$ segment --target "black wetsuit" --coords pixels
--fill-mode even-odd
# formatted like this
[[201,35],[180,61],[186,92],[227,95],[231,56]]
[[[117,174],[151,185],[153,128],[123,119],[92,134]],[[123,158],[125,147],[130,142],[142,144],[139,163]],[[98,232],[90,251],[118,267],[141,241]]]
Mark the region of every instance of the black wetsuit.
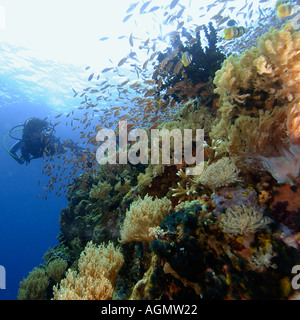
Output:
[[[86,154],[86,150],[78,146],[70,139],[67,144],[61,143],[59,138],[54,136],[54,129],[44,120],[33,118],[26,121],[24,125],[22,139],[17,142],[13,145],[9,151],[12,156],[18,163],[22,164],[26,163],[27,164],[33,159],[40,158],[45,155],[50,156],[52,155],[66,153],[68,148],[78,156],[83,156],[81,155]],[[20,151],[20,155],[16,155],[18,151]]]
[[[44,137],[38,141],[39,140],[32,140],[28,141],[22,139],[15,143],[10,150],[11,154],[15,155],[14,159],[22,165],[25,161],[27,165],[32,159],[41,158],[44,154],[49,155],[59,154],[64,153],[68,150],[60,143],[59,139],[52,135],[52,136],[48,137]],[[18,156],[17,153],[21,149],[21,156]]]

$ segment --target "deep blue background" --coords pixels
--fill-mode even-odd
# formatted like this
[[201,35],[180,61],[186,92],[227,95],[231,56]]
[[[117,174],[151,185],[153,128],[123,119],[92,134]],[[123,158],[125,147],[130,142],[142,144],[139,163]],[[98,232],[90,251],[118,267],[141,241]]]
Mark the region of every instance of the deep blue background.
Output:
[[[0,151],[0,176],[1,178],[0,187],[0,264],[6,268],[6,290],[0,290],[0,299],[16,299],[19,283],[35,267],[44,261],[41,259],[49,247],[54,247],[58,242],[56,238],[59,232],[59,216],[61,209],[67,205],[67,201],[64,196],[58,197],[54,194],[50,194],[47,200],[37,198],[36,193],[43,194],[42,186],[46,185],[48,181],[48,177],[42,174],[43,163],[41,159],[35,159],[28,166],[19,164],[6,153],[5,149],[1,146]],[[37,117],[44,118],[50,113],[50,109],[44,105],[37,105],[24,102],[24,103],[13,104],[8,107],[0,108],[0,120],[1,122],[0,133],[1,140],[10,128],[16,125],[21,124],[29,117]],[[57,133],[62,138],[68,139],[71,129],[63,131],[58,129]],[[10,145],[15,141],[7,138],[7,144]],[[41,180],[41,186],[37,185],[37,180]]]
[[[77,109],[82,99],[78,96],[74,98],[73,88],[80,91],[87,86],[88,82],[84,66],[74,66],[69,64],[45,60],[37,60],[27,49],[0,42],[0,137],[1,141],[0,152],[0,265],[6,269],[6,290],[0,290],[0,300],[6,299],[16,299],[20,281],[27,277],[30,271],[44,261],[43,256],[49,248],[58,244],[57,237],[59,233],[59,218],[61,210],[66,207],[67,201],[64,195],[60,197],[55,196],[56,189],[49,195],[47,201],[42,198],[45,192],[42,188],[47,185],[49,177],[42,174],[44,164],[42,159],[34,159],[28,166],[19,164],[7,153],[2,145],[2,141],[5,136],[14,126],[23,124],[28,118],[37,117],[43,119],[47,117],[47,121],[54,123],[61,121],[56,127],[56,136],[63,140],[72,139],[77,142],[79,135],[70,126],[65,123],[67,119],[63,116],[59,119],[54,117],[61,113],[65,115],[74,110],[77,117],[82,116]],[[8,149],[17,141],[8,137],[6,143]],[[60,183],[68,183],[65,179]],[[40,194],[40,199],[35,195]],[[40,179],[40,186],[37,185]]]
[[[43,199],[44,192],[43,187],[47,185],[49,177],[42,174],[44,164],[42,159],[33,159],[28,166],[17,163],[6,151],[1,143],[0,152],[0,265],[6,269],[6,290],[0,289],[0,300],[16,299],[20,281],[27,277],[30,271],[44,261],[43,256],[49,248],[58,244],[57,237],[59,233],[59,218],[61,210],[66,207],[67,201],[64,194],[60,197],[54,196],[60,184],[49,194],[47,200]],[[75,118],[83,118],[86,111],[78,108],[83,100],[78,94],[75,98],[73,89],[79,92],[92,84],[88,81],[89,71],[85,71],[85,66],[74,66],[69,64],[45,60],[41,61],[29,55],[26,49],[0,43],[0,136],[1,142],[12,127],[22,125],[29,118],[35,117],[43,119],[47,117],[47,121],[53,123],[60,122],[55,128],[55,135],[62,140],[71,139],[75,142],[79,142],[80,133],[69,125],[71,117],[65,117],[73,110]],[[6,143],[8,149],[17,141],[8,137]],[[64,178],[60,183],[68,184],[68,170],[66,170]],[[101,108],[107,108],[106,101],[101,101]],[[21,132],[13,134],[21,138]],[[101,117],[94,121],[98,124]],[[58,114],[63,114],[60,118],[56,118]],[[40,194],[40,199],[35,195]],[[55,158],[54,161],[62,161]],[[79,170],[76,175],[80,174]]]

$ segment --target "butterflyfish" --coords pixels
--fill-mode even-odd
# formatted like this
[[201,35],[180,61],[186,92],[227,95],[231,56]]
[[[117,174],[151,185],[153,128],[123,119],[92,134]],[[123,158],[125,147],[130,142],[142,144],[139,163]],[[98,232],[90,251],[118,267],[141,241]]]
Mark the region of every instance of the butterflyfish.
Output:
[[241,26],[240,27],[236,26],[230,26],[232,27],[227,28],[224,30],[224,34],[225,40],[230,40],[230,39],[242,36],[245,32],[245,28]]
[[294,13],[293,10],[294,12],[293,7],[293,5],[289,4],[282,4],[277,7],[277,13],[280,19],[281,18],[282,18],[290,16]]
[[192,62],[192,55],[186,51],[186,53],[185,51],[182,55],[182,60],[181,60],[185,68],[186,67]]

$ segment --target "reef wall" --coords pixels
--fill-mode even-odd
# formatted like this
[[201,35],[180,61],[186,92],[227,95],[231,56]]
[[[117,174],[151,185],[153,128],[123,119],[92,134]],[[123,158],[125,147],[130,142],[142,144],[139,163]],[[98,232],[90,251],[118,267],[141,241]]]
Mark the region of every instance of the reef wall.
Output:
[[[219,67],[210,69],[210,61],[203,62],[210,72],[205,75],[205,80],[197,78],[191,66],[179,75],[174,75],[173,68],[165,69],[173,58],[161,64],[167,56],[160,56],[157,69],[166,72],[164,82],[157,77],[158,85],[170,95],[182,105],[172,121],[162,123],[156,128],[201,129],[205,129],[205,159],[204,172],[199,176],[187,176],[185,171],[188,167],[184,160],[180,164],[130,165],[107,165],[99,167],[96,174],[83,174],[75,179],[67,194],[69,205],[61,211],[59,245],[45,253],[43,265],[33,271],[20,285],[19,299],[247,299],[299,299],[298,291],[292,288],[292,267],[300,263],[300,201],[299,173],[300,165],[300,88],[299,84],[300,60],[300,32],[294,30],[289,23],[278,30],[272,28],[258,40],[257,45],[239,55],[233,55],[224,60],[212,41],[209,47],[219,58]],[[191,48],[195,57],[198,53],[200,39]],[[206,82],[204,94],[198,85],[202,80]],[[207,37],[213,38],[213,29],[206,30]],[[180,39],[176,38],[173,46],[182,46]],[[213,53],[202,49],[202,55]],[[55,265],[58,272],[52,272]],[[189,85],[197,89],[191,91]]]

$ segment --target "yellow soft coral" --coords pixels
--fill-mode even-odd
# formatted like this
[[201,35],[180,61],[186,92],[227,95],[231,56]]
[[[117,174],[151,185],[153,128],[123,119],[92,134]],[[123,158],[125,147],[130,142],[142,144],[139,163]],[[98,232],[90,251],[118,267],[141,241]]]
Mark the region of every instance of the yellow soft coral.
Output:
[[300,33],[296,31],[292,28],[291,24],[287,24],[280,31],[272,28],[258,40],[258,45],[244,52],[239,56],[231,56],[225,61],[221,70],[217,71],[214,81],[217,87],[214,91],[220,95],[219,103],[221,106],[220,111],[222,112],[222,104],[227,101],[234,106],[237,101],[242,104],[246,102],[244,98],[250,97],[248,90],[252,91],[252,96],[257,95],[261,92],[265,92],[275,96],[278,102],[284,103],[288,102],[292,99],[299,99],[300,91],[299,85],[300,75]]
[[288,112],[287,117],[287,132],[289,137],[293,143],[298,144],[300,145],[300,100],[299,102],[292,105]]
[[66,278],[61,281],[60,287],[56,286],[54,288],[54,298],[57,300],[107,300],[112,298],[113,291],[118,273],[122,266],[124,261],[123,256],[119,248],[115,248],[113,244],[110,241],[107,245],[103,244],[99,245],[98,247],[91,242],[89,242],[80,256],[78,263],[79,272],[69,269]]
[[130,209],[126,212],[126,216],[122,227],[120,231],[121,235],[121,242],[123,243],[132,241],[151,242],[153,237],[152,229],[160,225],[164,217],[168,214],[171,207],[171,201],[165,197],[161,199],[155,199],[153,200],[151,196],[146,195],[143,200],[140,196],[136,201],[131,204]]
[[[220,95],[219,104],[219,118],[212,128],[210,138],[220,142],[216,151],[220,154],[244,155],[255,161],[263,160],[262,164],[269,164],[268,158],[277,156],[279,160],[287,153],[283,150],[295,150],[294,144],[300,144],[300,114],[299,110],[300,96],[300,32],[293,29],[291,23],[287,23],[279,30],[272,28],[259,38],[257,45],[237,56],[231,56],[224,62],[223,66],[216,74],[214,81],[216,87],[215,92]],[[287,181],[289,173],[298,176],[298,172],[285,172],[282,176],[281,182]],[[270,165],[265,165],[265,169],[269,171]]]

